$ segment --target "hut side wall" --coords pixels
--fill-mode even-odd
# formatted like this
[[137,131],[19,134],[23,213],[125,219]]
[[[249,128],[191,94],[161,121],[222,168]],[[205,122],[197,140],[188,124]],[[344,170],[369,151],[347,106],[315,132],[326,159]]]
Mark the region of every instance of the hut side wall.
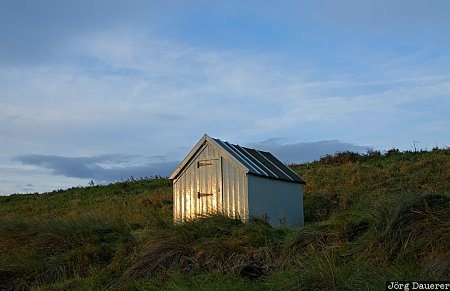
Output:
[[[177,179],[173,181],[174,209],[174,222],[181,222],[196,218],[200,215],[208,214],[217,210],[222,209],[222,189],[221,160],[220,155],[218,150],[211,146],[207,145],[201,148],[197,154],[187,166]],[[202,193],[200,199],[198,193]]]
[[266,217],[271,226],[279,226],[284,225],[292,227],[296,227],[303,226],[304,222],[303,205],[303,185],[301,184],[293,183],[277,180],[268,179],[252,175],[248,175],[248,201],[250,217]]
[[222,165],[223,187],[223,206],[222,210],[227,216],[235,218],[241,218],[245,223],[248,219],[248,209],[249,205],[248,200],[248,185],[246,175],[244,171],[229,160],[223,157],[222,158]]

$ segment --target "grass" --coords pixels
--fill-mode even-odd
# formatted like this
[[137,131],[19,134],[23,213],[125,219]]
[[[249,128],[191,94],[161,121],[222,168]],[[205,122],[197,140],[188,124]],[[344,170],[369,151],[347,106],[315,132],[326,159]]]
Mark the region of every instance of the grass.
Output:
[[384,154],[373,152],[362,154],[346,152],[324,157],[316,162],[290,166],[307,181],[304,198],[306,225],[300,229],[274,228],[257,219],[245,224],[221,215],[214,215],[180,225],[172,225],[172,181],[160,178],[129,180],[108,185],[55,191],[50,193],[0,197],[0,290],[262,290],[382,290],[386,280],[444,280],[450,277],[450,149],[434,149],[430,151],[410,152],[389,151]]

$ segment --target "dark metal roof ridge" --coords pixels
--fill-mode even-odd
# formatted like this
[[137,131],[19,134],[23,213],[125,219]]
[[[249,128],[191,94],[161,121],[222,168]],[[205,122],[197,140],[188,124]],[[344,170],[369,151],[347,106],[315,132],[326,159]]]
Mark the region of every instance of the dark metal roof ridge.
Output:
[[[295,172],[269,152],[246,147],[242,147],[216,138],[211,138],[220,145],[231,155],[243,164],[249,170],[248,174],[276,180],[281,180],[287,182],[306,184],[306,182]],[[273,171],[278,170],[283,176],[280,176]],[[260,157],[259,158],[252,154],[253,151],[257,153]],[[262,162],[264,161],[271,166],[270,167]],[[273,169],[269,168],[273,166]]]
[[287,172],[285,172],[288,176],[295,180],[303,181],[303,179],[295,172],[286,165],[283,163],[269,152],[263,152],[263,155],[274,164],[279,164],[279,166],[282,166],[285,170],[286,168]]
[[300,181],[293,180],[289,179],[281,178],[277,178],[269,176],[265,176],[249,172],[248,175],[250,175],[255,176],[272,180],[282,181],[285,182],[297,184],[301,184],[306,185],[306,182],[302,180]]
[[230,154],[234,157],[246,167],[251,171],[258,173],[258,171],[247,161],[245,157],[243,157],[238,153],[236,153],[236,151],[228,142],[224,142],[219,139],[213,139],[218,143]]
[[292,180],[296,180],[294,179],[281,168],[268,159],[268,158],[259,151],[258,150],[254,150],[262,157],[272,165],[280,171],[286,176]]
[[[245,149],[245,148],[238,145],[234,145],[243,155],[247,157],[247,159],[251,161],[258,169],[267,176],[272,176],[269,174],[271,173],[273,175],[276,177],[278,176],[274,173],[268,168],[263,164],[255,157]],[[269,173],[267,171],[271,172]]]

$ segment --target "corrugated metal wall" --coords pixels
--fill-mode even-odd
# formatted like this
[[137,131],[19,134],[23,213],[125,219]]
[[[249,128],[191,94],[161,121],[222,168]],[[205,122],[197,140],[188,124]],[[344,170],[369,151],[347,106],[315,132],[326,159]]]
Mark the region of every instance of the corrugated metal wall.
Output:
[[206,144],[200,148],[198,152],[174,182],[174,222],[181,222],[218,211],[222,211],[232,217],[241,217],[245,222],[248,218],[248,210],[247,187],[246,173],[226,158],[222,157],[218,149],[210,145]]
[[227,159],[223,158],[222,161],[223,189],[223,209],[226,214],[231,217],[236,218],[240,218],[244,221],[248,221],[248,209],[247,180],[246,173],[234,164],[234,163]]
[[266,216],[269,220],[268,222],[273,226],[285,226],[296,227],[303,226],[304,222],[303,203],[303,184],[293,183],[278,180],[274,180],[252,175],[248,175],[248,186],[249,195],[250,215],[258,217]]

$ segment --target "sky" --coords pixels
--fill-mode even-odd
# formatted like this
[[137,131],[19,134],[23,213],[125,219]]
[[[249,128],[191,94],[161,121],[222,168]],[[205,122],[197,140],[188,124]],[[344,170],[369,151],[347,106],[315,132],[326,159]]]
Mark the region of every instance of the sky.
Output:
[[106,183],[132,177],[168,176],[204,134],[240,145],[270,151],[286,164],[316,160],[324,155],[346,150],[357,151],[446,147],[450,144],[450,1],[433,0],[249,1],[199,1],[83,0],[71,1],[49,0],[1,0],[0,5],[0,195],[41,192],[88,185],[89,181]]

